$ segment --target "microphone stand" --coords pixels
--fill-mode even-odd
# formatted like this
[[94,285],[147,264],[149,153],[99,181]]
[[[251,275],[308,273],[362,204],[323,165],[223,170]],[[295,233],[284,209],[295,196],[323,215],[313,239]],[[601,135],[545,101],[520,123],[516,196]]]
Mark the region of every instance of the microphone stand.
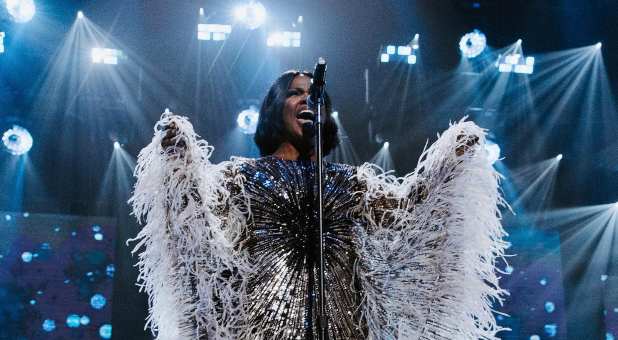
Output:
[[[322,78],[322,83],[315,84],[313,91],[316,91],[313,95],[316,99],[314,103],[315,117],[315,148],[317,159],[316,174],[318,193],[318,210],[319,232],[320,237],[319,242],[319,253],[320,257],[319,276],[319,322],[320,326],[318,339],[323,340],[329,339],[327,331],[328,326],[328,322],[325,311],[325,285],[324,281],[325,277],[324,272],[324,229],[323,206],[323,185],[324,171],[322,145],[323,135],[322,137],[323,127],[322,107],[324,104],[324,89],[325,85]],[[317,65],[322,65],[326,68],[324,59],[320,58]]]

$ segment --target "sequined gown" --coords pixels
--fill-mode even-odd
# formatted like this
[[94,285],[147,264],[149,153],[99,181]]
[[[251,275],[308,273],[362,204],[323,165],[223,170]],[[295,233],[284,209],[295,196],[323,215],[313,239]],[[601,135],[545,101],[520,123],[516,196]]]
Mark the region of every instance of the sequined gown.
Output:
[[370,164],[355,166],[327,163],[324,187],[325,239],[325,293],[319,290],[319,247],[314,163],[307,161],[286,161],[271,157],[256,159],[237,158],[216,165],[209,161],[213,148],[197,136],[187,118],[165,113],[157,124],[162,127],[175,123],[184,142],[181,149],[161,149],[164,132],[157,128],[153,141],[140,152],[135,173],[137,179],[131,202],[134,214],[144,225],[135,239],[134,252],[138,254],[139,286],[149,294],[149,315],[145,323],[158,339],[316,339],[319,330],[318,305],[320,294],[325,294],[328,339],[475,339],[496,340],[503,329],[495,322],[494,309],[507,293],[500,287],[496,267],[508,246],[500,221],[499,205],[503,203],[498,188],[499,177],[483,152],[485,131],[474,124],[463,120],[450,126],[422,155],[415,171],[403,177],[385,174]]
[[[284,161],[271,156],[242,164],[240,171],[246,180],[242,185],[250,201],[252,217],[245,246],[257,269],[256,275],[250,279],[248,312],[250,316],[250,323],[262,329],[274,327],[279,339],[317,339],[319,323],[318,315],[319,283],[319,236],[315,179],[315,163],[307,161]],[[355,168],[350,166],[327,163],[325,170],[324,192],[325,266],[326,311],[328,318],[329,339],[363,339],[362,324],[360,320],[360,284],[354,280],[354,266],[357,256],[354,235],[355,217],[352,212],[361,200],[361,186],[354,178]]]

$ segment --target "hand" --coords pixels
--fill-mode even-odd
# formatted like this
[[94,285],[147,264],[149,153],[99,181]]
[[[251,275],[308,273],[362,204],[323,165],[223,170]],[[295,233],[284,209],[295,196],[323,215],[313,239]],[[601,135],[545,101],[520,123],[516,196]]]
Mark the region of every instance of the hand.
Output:
[[167,126],[162,129],[167,132],[166,133],[161,142],[163,149],[167,151],[170,147],[185,148],[186,144],[185,140],[179,134],[179,130],[175,122],[172,122]]
[[468,150],[473,146],[478,143],[479,137],[474,135],[468,135],[470,136],[463,135],[459,135],[457,138],[457,142],[460,143],[464,138],[466,139],[463,144],[463,145],[458,146],[455,151],[457,156],[461,156]]

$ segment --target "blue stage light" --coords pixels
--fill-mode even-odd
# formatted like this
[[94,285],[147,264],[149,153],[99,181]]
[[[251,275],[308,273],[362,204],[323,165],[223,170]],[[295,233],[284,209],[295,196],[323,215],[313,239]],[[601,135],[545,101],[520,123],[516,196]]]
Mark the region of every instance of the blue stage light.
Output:
[[234,16],[237,21],[243,24],[248,28],[252,30],[259,28],[265,21],[266,17],[266,11],[264,6],[259,2],[250,2],[250,3],[238,6],[234,10]]
[[6,148],[8,152],[14,155],[21,155],[27,153],[31,148],[33,144],[33,139],[31,135],[25,128],[15,125],[12,128],[4,132],[2,139],[3,143]]
[[383,63],[388,63],[390,58],[389,59],[389,54],[385,53],[382,53],[380,57],[380,62]]
[[0,32],[0,53],[4,53],[5,49],[4,42],[5,32]]
[[255,107],[251,106],[250,108],[242,111],[238,114],[237,121],[238,126],[243,133],[248,134],[254,134],[256,130],[259,117],[259,113]]
[[5,0],[6,7],[8,12],[11,16],[13,20],[19,23],[26,23],[32,19],[36,11],[36,7],[33,0]]
[[99,332],[100,337],[104,339],[110,339],[112,336],[112,325],[110,324],[105,324],[100,327]]
[[83,19],[84,17],[84,15],[82,11],[78,11],[77,14],[77,18],[79,19]]
[[486,46],[486,37],[480,30],[475,30],[471,32],[464,35],[461,39],[459,43],[459,47],[461,52],[464,57],[469,58],[473,58],[479,55],[485,50]]
[[42,325],[43,330],[47,332],[51,332],[55,330],[56,326],[55,321],[50,319],[45,319]]
[[91,297],[90,302],[91,306],[95,309],[102,309],[106,304],[106,300],[104,296],[100,294],[96,294]]
[[416,55],[409,55],[407,58],[408,65],[409,64],[416,64],[417,60],[417,59]]
[[396,53],[396,47],[393,45],[388,45],[386,49],[387,53],[387,54],[392,55]]
[[403,56],[407,56],[411,55],[412,51],[412,48],[409,46],[398,46],[397,50],[397,54]]

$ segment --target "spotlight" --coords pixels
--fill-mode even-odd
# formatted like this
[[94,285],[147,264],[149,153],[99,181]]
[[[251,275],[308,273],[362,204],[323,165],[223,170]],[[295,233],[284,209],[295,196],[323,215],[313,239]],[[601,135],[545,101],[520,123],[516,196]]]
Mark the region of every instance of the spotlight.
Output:
[[0,32],[0,53],[4,53],[5,50],[4,43],[5,32]]
[[513,73],[528,74],[532,74],[534,71],[535,57],[525,57],[518,53],[511,53],[504,55],[499,55],[496,65],[498,68],[499,72],[506,73],[515,72]]
[[254,134],[256,130],[259,116],[259,112],[257,110],[255,106],[250,106],[249,108],[242,111],[238,114],[237,121],[238,126],[244,134]]
[[389,59],[389,54],[385,53],[382,53],[380,57],[380,62],[383,63],[388,63],[390,58]]
[[301,32],[295,32],[282,31],[278,32],[274,32],[270,33],[267,39],[267,46],[272,47],[300,47],[301,43]]
[[615,204],[614,202],[613,209],[618,211],[618,202],[616,202]]
[[338,119],[338,111],[333,111],[331,114],[332,118],[337,119]]
[[113,145],[114,149],[120,149],[121,147],[120,143],[118,141],[114,141]]
[[387,54],[391,55],[395,54],[396,50],[396,47],[393,45],[388,45],[386,49],[387,53]]
[[412,41],[410,42],[410,46],[415,50],[419,49],[420,45],[419,44],[419,39],[420,37],[418,33],[416,33]]
[[250,3],[239,6],[235,8],[234,12],[234,16],[238,22],[242,23],[248,28],[252,30],[259,28],[264,22],[266,18],[266,11],[264,6],[259,2],[250,2]]
[[83,19],[84,17],[84,15],[82,11],[81,10],[77,12],[77,19]]
[[21,155],[27,153],[31,148],[33,144],[33,139],[30,133],[25,128],[15,125],[14,124],[12,128],[4,132],[2,139],[4,146],[6,147],[8,152],[14,155]]
[[304,20],[304,19],[302,15],[300,15],[299,17],[298,15],[297,22],[298,24],[302,24]]
[[601,42],[597,42],[599,43],[595,44],[595,46],[597,49],[601,49],[602,47],[602,43]]
[[475,30],[471,32],[464,35],[461,39],[459,43],[459,48],[463,56],[467,58],[474,58],[481,54],[485,50],[486,46],[486,37],[480,30]]
[[409,64],[416,64],[417,59],[415,55],[409,55],[407,58],[408,65]]
[[230,25],[218,24],[207,24],[201,23],[197,25],[197,36],[198,40],[206,40],[221,41],[227,39],[227,38],[231,32],[232,27]]
[[397,54],[401,56],[407,56],[411,55],[412,51],[412,48],[409,46],[398,46],[397,50]]
[[384,142],[383,147],[385,148],[389,148],[390,143],[388,142]]
[[199,15],[203,17],[205,15],[204,8],[199,8]]
[[91,55],[92,59],[92,63],[110,64],[114,65],[118,64],[118,60],[121,55],[122,57],[122,52],[119,50],[107,48],[92,48]]
[[518,39],[516,42],[516,44],[521,45],[522,43],[522,39]]
[[36,8],[33,0],[5,0],[6,7],[8,12],[11,16],[13,20],[19,23],[25,23],[31,20],[36,12]]
[[563,155],[562,154],[558,154],[556,157],[556,161],[557,160],[559,161],[563,159]]

